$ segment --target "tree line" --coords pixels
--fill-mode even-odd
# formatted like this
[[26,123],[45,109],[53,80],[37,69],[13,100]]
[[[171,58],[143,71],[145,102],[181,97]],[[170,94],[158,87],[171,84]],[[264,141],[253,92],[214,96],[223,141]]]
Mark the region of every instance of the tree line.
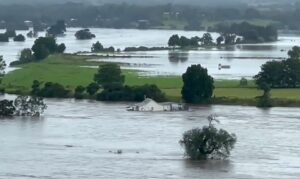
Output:
[[80,3],[65,3],[67,4],[45,5],[34,5],[30,6],[26,5],[1,5],[0,8],[0,28],[10,28],[20,30],[28,30],[28,26],[23,22],[28,20],[32,21],[36,29],[44,26],[48,27],[59,19],[65,19],[69,27],[96,27],[119,28],[139,28],[139,20],[146,20],[149,24],[149,28],[162,26],[167,21],[176,21],[183,22],[185,30],[198,30],[203,29],[206,21],[222,21],[264,19],[277,22],[277,26],[281,28],[299,29],[300,25],[297,18],[300,12],[300,3],[296,3],[293,7],[282,7],[282,11],[276,11],[271,8],[262,10],[252,7],[242,6],[212,7],[208,8],[203,6],[175,5],[170,4],[145,6],[128,4],[113,4],[91,5]]
[[243,38],[238,40],[238,43],[253,43],[266,42],[275,41],[279,38],[278,37],[277,27],[273,25],[261,26],[251,24],[246,22],[241,22],[243,23],[231,23],[233,24],[225,23],[220,23],[209,29],[208,30],[208,31],[212,31],[220,33],[223,36],[233,34],[233,35],[242,37]]

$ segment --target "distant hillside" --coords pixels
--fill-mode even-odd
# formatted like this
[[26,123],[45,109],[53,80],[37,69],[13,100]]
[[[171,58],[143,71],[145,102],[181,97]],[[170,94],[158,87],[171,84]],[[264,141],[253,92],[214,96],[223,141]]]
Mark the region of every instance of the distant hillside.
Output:
[[53,4],[71,2],[87,3],[100,4],[113,3],[117,3],[142,4],[146,5],[161,4],[172,3],[179,4],[183,4],[190,5],[188,4],[207,6],[222,6],[226,5],[227,6],[245,4],[252,4],[250,5],[259,4],[277,4],[284,3],[282,4],[290,3],[299,2],[300,0],[0,0],[0,4],[49,4]]
[[135,4],[142,5],[166,4],[170,3],[175,4],[195,5],[206,6],[234,6],[244,4],[240,2],[242,1],[240,0],[189,0],[25,0],[0,0],[0,4],[25,4],[29,5],[30,4],[34,5],[39,4],[53,4],[70,2],[85,3],[99,4],[116,3],[120,4],[121,3]]

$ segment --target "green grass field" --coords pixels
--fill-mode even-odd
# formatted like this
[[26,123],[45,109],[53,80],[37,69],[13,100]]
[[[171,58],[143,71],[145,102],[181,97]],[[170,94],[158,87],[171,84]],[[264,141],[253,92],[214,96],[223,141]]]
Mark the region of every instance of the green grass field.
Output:
[[[76,86],[81,85],[86,86],[93,81],[93,77],[97,70],[97,66],[101,64],[100,62],[93,62],[87,61],[90,57],[67,55],[51,55],[46,60],[39,62],[19,65],[20,69],[11,72],[6,75],[1,83],[8,93],[17,93],[26,94],[30,91],[33,80],[38,80],[44,82],[56,82],[61,84],[70,89],[74,89]],[[129,71],[127,70],[123,72],[126,78],[126,85],[132,85],[155,84],[165,92],[169,100],[175,101],[179,101],[181,97],[181,89],[183,84],[180,76],[153,76],[147,77],[138,75],[137,71]],[[215,87],[214,96],[217,98],[224,98],[232,100],[240,100],[244,101],[249,100],[249,101],[262,94],[262,92],[256,88],[254,81],[249,81],[247,87],[241,87],[238,80],[215,80]],[[272,94],[272,98],[280,100],[289,100],[300,101],[300,89],[273,89],[271,93]],[[85,66],[92,66],[95,68],[88,68]]]

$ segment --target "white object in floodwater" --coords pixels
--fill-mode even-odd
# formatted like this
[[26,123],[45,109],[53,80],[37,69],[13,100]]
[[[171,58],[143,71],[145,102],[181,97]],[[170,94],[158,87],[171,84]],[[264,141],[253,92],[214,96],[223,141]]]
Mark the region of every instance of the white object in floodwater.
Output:
[[225,65],[219,64],[218,67],[219,70],[224,69],[230,69],[232,67],[229,65]]
[[170,111],[181,111],[188,110],[188,108],[185,104],[179,103],[173,103],[169,102],[165,103],[158,103],[155,101],[149,98],[145,98],[145,99],[143,102],[127,107],[127,111],[141,111],[145,112]]

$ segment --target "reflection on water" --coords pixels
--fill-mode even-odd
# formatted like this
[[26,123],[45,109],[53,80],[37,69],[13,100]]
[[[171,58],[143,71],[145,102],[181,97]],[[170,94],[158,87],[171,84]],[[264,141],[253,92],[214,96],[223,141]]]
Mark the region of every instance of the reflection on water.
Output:
[[189,52],[187,51],[169,50],[171,51],[168,51],[168,57],[170,62],[174,64],[183,63],[187,61],[189,57]]
[[[84,178],[88,179],[101,178],[105,179],[126,178],[130,179],[151,178],[196,178],[227,179],[238,178],[255,179],[259,178],[264,179],[297,179],[300,175],[300,120],[300,108],[273,108],[267,111],[258,109],[254,107],[226,106],[194,107],[188,112],[160,112],[156,113],[130,112],[125,111],[127,103],[104,103],[86,100],[78,101],[72,99],[60,100],[51,99],[46,101],[49,107],[41,120],[20,118],[0,120],[0,178],[70,178],[79,179]],[[178,142],[181,138],[184,131],[207,124],[206,117],[211,114],[216,114],[221,122],[218,126],[236,134],[238,138],[236,146],[228,160],[222,161],[191,161],[184,158],[184,151]],[[123,153],[119,155],[114,152],[121,149]]]
[[278,49],[278,46],[270,44],[271,45],[263,45],[257,44],[254,44],[250,45],[237,45],[236,48],[240,50],[256,51],[277,51],[281,49]]

